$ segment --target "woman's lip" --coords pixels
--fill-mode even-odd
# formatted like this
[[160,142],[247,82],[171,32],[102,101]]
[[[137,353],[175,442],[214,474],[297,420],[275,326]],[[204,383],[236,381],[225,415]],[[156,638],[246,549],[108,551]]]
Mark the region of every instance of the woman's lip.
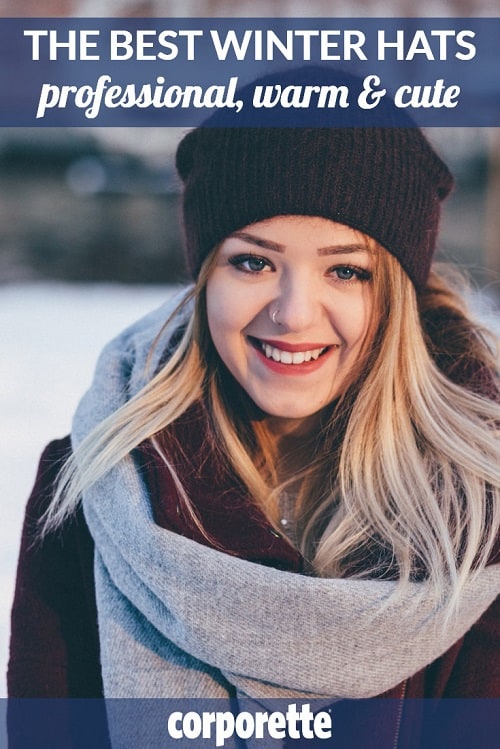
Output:
[[293,353],[311,351],[319,349],[325,349],[339,344],[312,343],[306,342],[307,343],[292,344],[281,340],[258,338],[254,336],[247,336],[254,341],[271,346],[281,350]]
[[323,354],[316,359],[311,359],[298,364],[286,364],[267,357],[259,345],[252,345],[252,348],[258,358],[267,369],[279,375],[295,376],[308,375],[323,367],[336,347],[327,347]]

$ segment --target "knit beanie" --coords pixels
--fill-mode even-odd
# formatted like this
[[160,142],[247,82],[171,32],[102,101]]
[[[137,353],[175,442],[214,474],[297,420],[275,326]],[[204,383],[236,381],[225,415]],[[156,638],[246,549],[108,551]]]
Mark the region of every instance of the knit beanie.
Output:
[[452,189],[453,179],[447,167],[434,151],[420,129],[412,127],[199,127],[187,134],[177,147],[176,166],[183,183],[183,211],[186,257],[189,271],[196,277],[204,260],[213,248],[232,233],[250,224],[278,215],[302,215],[323,217],[350,226],[373,238],[397,259],[418,290],[424,287],[429,273],[436,242],[442,201]]

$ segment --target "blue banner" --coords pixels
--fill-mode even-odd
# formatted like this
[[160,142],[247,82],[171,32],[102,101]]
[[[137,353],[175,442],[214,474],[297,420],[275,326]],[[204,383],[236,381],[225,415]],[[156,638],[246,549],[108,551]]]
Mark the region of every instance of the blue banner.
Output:
[[264,700],[260,701],[163,699],[86,699],[13,699],[0,701],[0,723],[8,715],[9,749],[166,749],[173,747],[239,749],[261,747],[268,749],[358,749],[366,747],[381,749],[396,746],[400,749],[497,749],[500,732],[500,700],[490,699],[387,699],[341,700],[331,705],[302,700]]
[[500,126],[500,18],[365,19],[307,18],[233,18],[77,19],[0,19],[0,127],[91,126],[194,126],[215,114],[213,124],[234,126],[257,125],[286,125],[293,126],[406,124],[408,115],[420,126]]

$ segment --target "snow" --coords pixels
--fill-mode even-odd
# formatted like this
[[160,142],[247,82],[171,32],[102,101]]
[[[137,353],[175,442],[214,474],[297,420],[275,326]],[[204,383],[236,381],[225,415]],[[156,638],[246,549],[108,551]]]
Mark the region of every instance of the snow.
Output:
[[[0,362],[0,471],[3,508],[0,530],[0,599],[3,603],[0,612],[0,666],[5,674],[7,658],[9,620],[23,511],[33,482],[40,452],[48,441],[68,433],[72,414],[79,398],[89,384],[96,358],[103,344],[134,320],[161,304],[173,291],[173,287],[128,287],[116,285],[71,285],[43,283],[5,286],[0,295],[0,338],[2,354]],[[475,304],[481,315],[500,332],[498,312],[482,298],[478,297]],[[0,697],[5,696],[5,683],[3,679],[0,685]]]

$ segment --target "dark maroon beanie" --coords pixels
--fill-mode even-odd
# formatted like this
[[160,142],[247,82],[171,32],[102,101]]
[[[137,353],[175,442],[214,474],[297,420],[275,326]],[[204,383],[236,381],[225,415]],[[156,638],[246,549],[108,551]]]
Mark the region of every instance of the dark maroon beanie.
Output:
[[255,222],[278,215],[298,215],[319,216],[350,226],[370,236],[396,257],[418,290],[424,286],[428,276],[436,243],[442,201],[452,189],[454,178],[417,127],[313,128],[259,127],[201,127],[188,133],[179,145],[176,157],[177,170],[184,183],[183,202],[184,227],[188,268],[195,278],[198,274],[202,263],[212,249],[233,232]]

